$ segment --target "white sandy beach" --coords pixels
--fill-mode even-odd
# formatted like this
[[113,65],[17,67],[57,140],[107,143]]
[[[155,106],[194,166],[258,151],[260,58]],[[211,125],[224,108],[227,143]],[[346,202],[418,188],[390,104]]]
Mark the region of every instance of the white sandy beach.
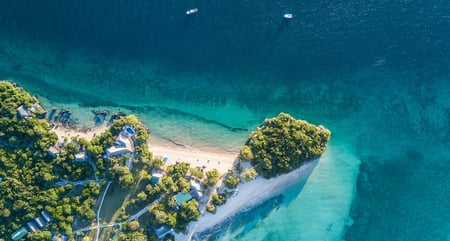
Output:
[[[218,207],[216,215],[205,212],[200,220],[189,225],[189,231],[187,235],[181,234],[176,234],[176,240],[190,240],[194,234],[206,231],[218,225],[237,214],[264,202],[265,201],[280,194],[289,187],[296,185],[301,186],[305,184],[318,162],[317,160],[304,165],[299,169],[288,174],[267,180],[260,177],[249,183],[238,184],[238,194],[228,199],[226,203],[222,206]],[[238,156],[238,152],[228,152],[210,148],[199,149],[198,147],[176,145],[168,141],[160,140],[156,138],[149,143],[149,148],[155,156],[167,157],[166,165],[172,165],[178,162],[187,162],[193,167],[204,167],[205,171],[214,169],[218,169],[221,174],[225,174],[233,165]],[[60,127],[52,130],[58,135],[59,141],[75,136],[91,140],[95,135],[99,135],[104,132],[107,128],[106,126],[99,126],[86,131]]]
[[[230,169],[232,169],[234,162],[238,156],[238,152],[229,152],[216,150],[202,149],[185,146],[178,146],[172,143],[154,138],[149,144],[149,148],[152,152],[154,156],[167,157],[167,165],[172,165],[178,162],[184,162],[188,163],[193,167],[205,167],[205,172],[216,168],[221,174],[225,174]],[[101,126],[95,127],[85,131],[72,128],[66,128],[62,126],[51,130],[57,134],[59,141],[63,142],[65,138],[77,137],[81,137],[89,141],[95,136],[103,133],[107,128],[106,124]]]
[[224,152],[215,151],[209,150],[202,150],[195,148],[190,148],[178,146],[172,144],[150,143],[149,147],[152,152],[155,156],[167,157],[168,159],[167,164],[170,165],[176,164],[178,162],[184,162],[188,163],[193,167],[205,167],[204,171],[208,171],[213,169],[217,169],[221,174],[225,174],[229,169],[232,169],[234,162],[238,156],[238,153]]
[[193,234],[205,231],[223,222],[237,214],[264,202],[265,201],[282,193],[288,188],[295,185],[299,186],[303,186],[306,182],[319,161],[318,159],[304,165],[300,168],[290,173],[274,178],[268,180],[260,177],[248,183],[238,184],[238,194],[228,199],[226,203],[222,206],[219,206],[216,214],[205,213],[199,221],[191,223],[189,226],[189,232],[188,236],[178,234],[176,240],[190,240]]

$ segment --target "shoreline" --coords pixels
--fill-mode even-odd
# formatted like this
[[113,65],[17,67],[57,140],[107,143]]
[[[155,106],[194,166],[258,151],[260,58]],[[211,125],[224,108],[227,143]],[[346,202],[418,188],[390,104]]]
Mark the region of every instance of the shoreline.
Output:
[[[191,167],[204,167],[205,172],[216,168],[221,174],[225,174],[228,170],[232,168],[240,152],[231,152],[208,146],[193,147],[186,145],[178,145],[169,141],[156,137],[151,136],[151,138],[148,144],[149,149],[155,157],[158,156],[162,158],[166,157],[167,159],[166,165],[173,165],[179,162],[185,162],[191,165]],[[67,127],[60,125],[55,126],[59,126],[50,130],[58,135],[58,141],[62,142],[66,138],[76,137],[83,138],[90,141],[96,136],[101,134],[106,131],[109,127],[106,123],[95,127],[84,129],[73,127]]]
[[173,165],[179,162],[184,162],[189,163],[191,167],[195,167],[204,168],[204,171],[209,171],[213,169],[217,169],[221,174],[225,174],[230,169],[232,169],[235,162],[238,157],[239,153],[237,152],[230,152],[222,151],[215,149],[203,148],[201,149],[196,147],[184,146],[179,146],[169,142],[157,141],[153,141],[153,138],[148,145],[151,152],[156,156],[166,157],[167,159],[166,165]]
[[[213,214],[205,212],[205,207],[200,208],[201,217],[198,221],[190,223],[187,228],[187,234],[175,233],[176,240],[190,240],[195,237],[222,227],[236,216],[246,212],[250,213],[258,206],[277,196],[284,196],[291,187],[298,187],[302,189],[313,171],[319,160],[318,159],[304,165],[300,168],[293,172],[270,179],[266,179],[259,177],[250,182],[238,184],[238,194],[228,199],[224,205],[217,208],[217,213]],[[222,176],[226,174],[235,164],[238,158],[239,151],[227,151],[207,143],[198,144],[193,142],[192,144],[181,143],[155,135],[151,136],[146,143],[151,152],[155,157],[159,156],[165,159],[165,166],[168,166],[183,162],[187,163],[194,168],[198,167],[206,171],[217,169]],[[78,137],[91,141],[94,137],[103,133],[110,127],[110,123],[106,122],[100,125],[88,128],[84,127],[84,123],[79,123],[73,126],[65,126],[60,123],[52,122],[52,130],[57,136],[59,141],[63,141],[67,138]]]
[[288,190],[294,187],[300,191],[306,183],[319,162],[319,158],[315,160],[305,164],[296,170],[290,173],[281,175],[275,178],[269,179],[265,179],[259,176],[255,180],[248,182],[238,184],[238,194],[227,199],[226,203],[222,206],[219,206],[215,214],[205,212],[199,220],[190,224],[189,226],[188,235],[178,234],[176,236],[176,240],[188,240],[198,234],[206,233],[215,229],[223,224],[226,224],[228,220],[242,213],[248,212],[274,197],[282,195]]
[[[269,179],[265,179],[259,176],[253,181],[238,184],[235,195],[229,197],[225,204],[217,207],[217,212],[213,214],[205,212],[205,208],[201,208],[201,218],[197,221],[189,223],[186,234],[179,233],[175,233],[176,240],[190,240],[209,232],[215,232],[220,229],[238,215],[242,213],[249,212],[273,198],[280,196],[284,196],[291,188],[301,191],[319,162],[318,158],[287,174],[284,174],[274,178]],[[232,169],[238,159],[239,152],[229,152],[207,145],[201,146],[187,145],[183,143],[178,143],[171,140],[154,136],[149,139],[147,143],[149,149],[154,157],[159,157],[163,159],[166,166],[174,165],[180,162],[188,163],[193,168],[199,167],[206,172],[216,168],[222,176]],[[89,141],[106,131],[109,125],[106,123],[92,128],[67,127],[63,126],[52,129],[58,136],[59,141],[75,136],[84,138]]]
[[91,141],[95,136],[100,135],[106,131],[109,126],[106,124],[101,125],[90,128],[68,127],[64,126],[59,123],[55,123],[51,122],[55,125],[50,131],[55,133],[58,137],[58,141],[64,141],[64,137],[69,139],[72,137],[76,137],[83,138],[89,141]]

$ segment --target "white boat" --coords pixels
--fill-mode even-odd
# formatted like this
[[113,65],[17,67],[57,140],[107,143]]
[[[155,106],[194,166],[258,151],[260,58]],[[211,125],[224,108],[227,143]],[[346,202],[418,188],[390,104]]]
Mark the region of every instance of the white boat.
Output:
[[289,19],[293,18],[293,14],[289,13],[287,13],[283,15],[284,18]]
[[198,12],[198,8],[192,8],[194,9],[187,10],[186,13],[188,15],[193,14],[197,12]]

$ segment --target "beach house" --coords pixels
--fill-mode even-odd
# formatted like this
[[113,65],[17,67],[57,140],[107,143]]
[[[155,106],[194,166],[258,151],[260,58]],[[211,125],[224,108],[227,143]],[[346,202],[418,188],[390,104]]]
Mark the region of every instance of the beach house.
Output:
[[57,146],[56,145],[52,145],[52,147],[51,145],[47,152],[51,157],[56,158],[61,152],[60,148]]
[[125,155],[125,154],[134,152],[134,142],[135,132],[133,127],[129,126],[124,126],[121,131],[117,137],[115,142],[114,145],[106,149],[106,158]]
[[160,183],[162,179],[164,172],[163,170],[157,168],[153,168],[155,169],[152,169],[151,174],[151,179],[150,181],[152,185],[156,185]]
[[198,200],[200,200],[204,195],[204,189],[203,185],[200,180],[193,178],[191,178],[190,181],[190,194],[195,198]]
[[87,158],[86,151],[81,151],[75,154],[75,159],[73,160],[77,163],[82,163],[87,161]]
[[20,118],[22,118],[27,119],[32,117],[32,113],[27,106],[23,105],[22,105],[17,109],[17,113]]

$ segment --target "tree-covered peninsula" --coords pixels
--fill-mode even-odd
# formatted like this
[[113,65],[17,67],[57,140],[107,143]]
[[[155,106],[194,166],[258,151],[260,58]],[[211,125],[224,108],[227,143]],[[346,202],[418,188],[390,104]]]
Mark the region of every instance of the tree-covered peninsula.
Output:
[[281,174],[287,173],[298,168],[304,163],[315,159],[321,156],[325,150],[328,142],[330,138],[331,132],[322,126],[316,126],[302,120],[297,120],[285,113],[280,113],[277,117],[264,120],[264,124],[251,133],[246,143],[241,149],[240,154],[241,160],[246,161],[250,161],[256,172],[265,178],[271,178]]
[[[319,157],[324,151],[330,136],[330,131],[321,126],[315,126],[282,113],[276,118],[268,119],[250,135],[240,153],[241,160],[250,162],[253,167],[242,170],[238,162],[227,172],[221,173],[216,169],[209,170],[194,161],[189,164],[182,161],[170,164],[166,158],[153,155],[149,149],[150,130],[133,115],[112,116],[98,135],[70,124],[70,110],[61,110],[55,119],[55,107],[48,116],[37,99],[12,82],[0,81],[0,241],[21,240],[96,240],[174,240],[174,233],[185,233],[190,222],[199,220],[202,216],[201,209],[213,213],[236,193],[239,183],[252,181],[259,174],[268,179],[300,167],[304,163]],[[76,134],[71,136],[65,134],[73,130]],[[104,110],[97,113],[104,114]]]

